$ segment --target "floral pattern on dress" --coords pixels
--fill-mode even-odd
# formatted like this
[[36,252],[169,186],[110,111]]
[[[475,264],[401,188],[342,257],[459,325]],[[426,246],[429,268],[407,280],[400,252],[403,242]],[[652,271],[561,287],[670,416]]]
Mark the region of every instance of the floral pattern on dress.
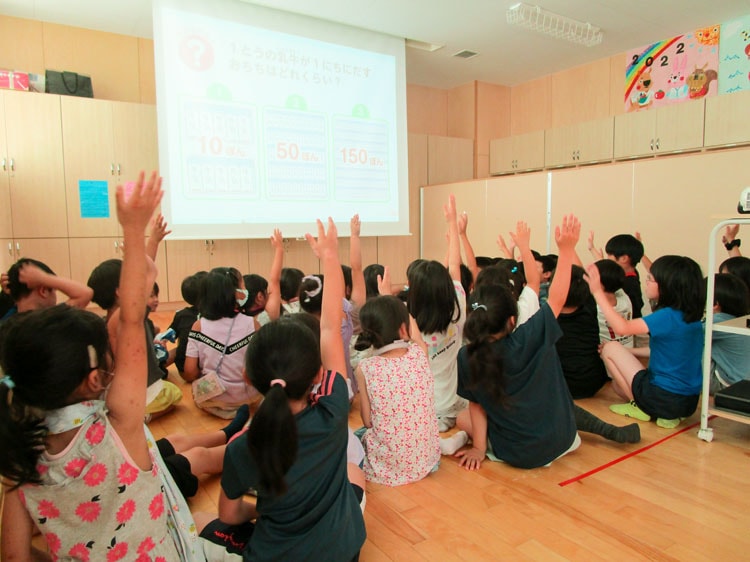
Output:
[[364,469],[367,480],[390,486],[396,486],[417,481],[428,475],[440,459],[439,435],[435,410],[433,380],[427,356],[418,345],[412,344],[404,354],[398,357],[376,356],[362,360],[359,366],[364,375],[370,404],[372,428],[367,430],[362,439],[366,454]]

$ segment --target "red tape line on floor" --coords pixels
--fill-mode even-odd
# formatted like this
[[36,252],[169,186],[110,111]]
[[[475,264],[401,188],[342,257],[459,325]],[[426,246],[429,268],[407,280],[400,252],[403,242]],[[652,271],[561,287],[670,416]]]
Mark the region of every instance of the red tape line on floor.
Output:
[[[558,485],[562,487],[566,486],[584,479],[603,470],[639,454],[652,448],[670,439],[688,431],[700,425],[700,421],[695,423],[669,435],[653,443],[631,452],[623,456],[598,467],[568,480],[559,483]],[[710,416],[709,420],[713,419],[714,416]]]

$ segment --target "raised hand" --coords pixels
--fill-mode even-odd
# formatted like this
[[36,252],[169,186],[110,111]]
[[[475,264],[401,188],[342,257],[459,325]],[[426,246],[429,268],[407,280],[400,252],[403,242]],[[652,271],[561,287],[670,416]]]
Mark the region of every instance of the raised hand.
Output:
[[146,181],[144,172],[140,172],[136,184],[129,197],[125,196],[125,188],[121,185],[117,185],[116,196],[118,219],[124,229],[137,229],[143,232],[148,224],[163,195],[161,188],[162,179],[155,170]]
[[271,243],[273,250],[279,250],[279,249],[283,251],[283,239],[281,231],[277,228],[275,228],[270,238]]
[[[603,253],[601,249],[597,249],[594,242],[594,232],[592,229],[589,233],[587,240],[587,248],[594,258],[598,260],[603,258]],[[640,236],[636,232],[636,237]]]
[[163,240],[166,236],[172,232],[171,230],[168,230],[168,225],[161,213],[159,213],[154,219],[152,223],[151,237],[155,238],[159,241]]
[[518,221],[516,227],[516,233],[508,232],[514,244],[522,251],[530,248],[530,239],[531,231],[526,222],[522,221]]
[[570,214],[563,217],[561,225],[555,228],[555,238],[557,246],[561,251],[565,249],[574,250],[580,236],[580,230],[581,226],[579,221],[574,215]]
[[584,278],[588,285],[589,285],[590,291],[593,295],[603,290],[600,279],[600,273],[598,268],[595,264],[591,264],[586,267],[586,272]]
[[359,237],[361,229],[361,222],[358,214],[355,214],[350,220],[350,232],[352,237]]
[[449,196],[448,203],[443,206],[444,214],[447,222],[457,221],[457,217],[455,195],[451,194]]
[[468,215],[465,211],[457,215],[457,223],[459,235],[464,236],[466,235],[468,224]]
[[329,216],[327,224],[328,228],[327,231],[320,219],[316,220],[318,233],[317,238],[313,236],[308,232],[305,237],[314,253],[318,258],[323,259],[330,251],[337,255],[338,245],[337,230],[332,218]]
[[734,240],[737,236],[739,232],[740,224],[730,224],[725,227],[725,232],[722,238],[722,243],[726,244]]

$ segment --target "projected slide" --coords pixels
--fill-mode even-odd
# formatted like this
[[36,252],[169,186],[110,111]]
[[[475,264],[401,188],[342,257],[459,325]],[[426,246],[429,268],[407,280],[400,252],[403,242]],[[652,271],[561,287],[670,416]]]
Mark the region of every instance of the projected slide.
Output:
[[366,223],[391,223],[384,233],[405,233],[405,200],[406,166],[398,160],[405,157],[405,128],[399,95],[401,64],[392,54],[351,47],[237,21],[183,11],[182,3],[173,7],[167,2],[155,10],[155,38],[157,50],[157,82],[161,166],[168,190],[163,210],[178,237],[199,237],[195,225],[228,225],[225,237],[268,235],[268,225],[300,223],[299,234],[309,229],[314,218],[330,216],[342,223],[358,212]]

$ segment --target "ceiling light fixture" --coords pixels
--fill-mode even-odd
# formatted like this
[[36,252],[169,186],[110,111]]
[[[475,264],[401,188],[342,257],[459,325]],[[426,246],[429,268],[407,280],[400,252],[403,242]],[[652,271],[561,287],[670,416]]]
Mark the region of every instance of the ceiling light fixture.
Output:
[[433,52],[442,48],[443,48],[443,45],[439,45],[417,40],[407,38],[405,41],[405,46],[412,48],[429,52]]
[[587,22],[583,22],[553,13],[536,6],[519,3],[510,7],[507,11],[506,16],[508,24],[522,27],[556,38],[591,47],[600,44],[603,38],[603,34],[601,30]]

